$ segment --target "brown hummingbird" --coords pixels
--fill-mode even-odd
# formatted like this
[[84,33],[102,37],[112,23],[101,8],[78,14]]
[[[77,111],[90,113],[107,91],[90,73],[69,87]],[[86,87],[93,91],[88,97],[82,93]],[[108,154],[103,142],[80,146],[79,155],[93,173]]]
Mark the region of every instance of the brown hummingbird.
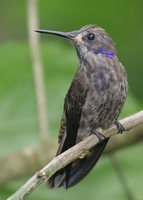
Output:
[[95,134],[101,141],[86,154],[84,158],[79,158],[54,174],[49,180],[49,184],[51,188],[64,186],[62,187],[68,188],[76,184],[84,178],[97,162],[103,151],[109,139],[104,137],[98,130],[100,128],[104,129],[108,128],[115,123],[121,133],[124,129],[123,126],[118,122],[118,118],[126,99],[128,87],[126,71],[118,59],[114,42],[111,38],[105,31],[105,30],[95,25],[86,25],[79,30],[70,32],[62,32],[46,30],[36,30],[37,32],[56,35],[68,39],[75,46],[79,60],[79,65],[70,87],[65,98],[63,115],[61,121],[61,126],[59,136],[59,147],[56,155],[58,155],[65,151],[91,134]]

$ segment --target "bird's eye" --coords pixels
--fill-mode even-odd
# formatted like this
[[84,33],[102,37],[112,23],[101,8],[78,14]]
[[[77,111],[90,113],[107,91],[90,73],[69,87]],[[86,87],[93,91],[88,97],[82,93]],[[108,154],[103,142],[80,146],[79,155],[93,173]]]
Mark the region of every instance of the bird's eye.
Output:
[[94,40],[95,36],[93,33],[89,33],[87,36],[88,40]]

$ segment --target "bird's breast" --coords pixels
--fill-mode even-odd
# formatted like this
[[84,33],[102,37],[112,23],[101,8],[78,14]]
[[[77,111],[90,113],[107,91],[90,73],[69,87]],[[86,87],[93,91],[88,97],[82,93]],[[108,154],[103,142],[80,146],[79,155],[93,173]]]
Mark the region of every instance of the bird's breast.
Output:
[[123,66],[119,63],[117,59],[115,60],[109,59],[111,58],[108,58],[104,59],[92,62],[93,66],[89,66],[90,72],[86,67],[86,71],[88,79],[88,92],[86,100],[82,110],[82,113],[80,123],[79,133],[86,134],[87,136],[87,131],[90,135],[91,134],[91,130],[98,127],[105,128],[107,128],[116,120],[120,113],[126,98],[127,94],[127,76]]

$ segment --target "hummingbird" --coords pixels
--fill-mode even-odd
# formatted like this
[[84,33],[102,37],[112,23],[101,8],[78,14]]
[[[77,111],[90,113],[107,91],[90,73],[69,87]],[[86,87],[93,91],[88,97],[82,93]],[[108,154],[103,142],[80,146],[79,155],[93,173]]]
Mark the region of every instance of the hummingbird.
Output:
[[105,138],[101,131],[108,128],[114,124],[117,126],[120,133],[124,132],[124,127],[119,123],[118,118],[126,99],[128,88],[127,74],[123,66],[118,59],[115,44],[110,36],[106,32],[104,29],[92,24],[83,27],[79,30],[68,32],[63,32],[48,30],[36,30],[36,32],[55,35],[62,37],[70,41],[75,48],[78,56],[79,64],[76,72],[68,91],[64,101],[64,109],[61,121],[61,125],[59,133],[59,145],[56,156],[70,148],[92,134],[96,135],[100,141],[97,145],[92,148],[81,158],[79,158],[54,174],[48,181],[50,188],[56,188],[61,187],[68,188],[73,186],[82,180],[91,170],[95,166],[108,142],[110,138]]

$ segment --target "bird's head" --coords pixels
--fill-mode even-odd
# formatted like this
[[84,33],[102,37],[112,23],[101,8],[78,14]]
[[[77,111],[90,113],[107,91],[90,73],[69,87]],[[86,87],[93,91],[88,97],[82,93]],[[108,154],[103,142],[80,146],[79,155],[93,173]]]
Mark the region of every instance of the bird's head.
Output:
[[116,53],[115,45],[113,41],[109,35],[105,32],[105,30],[95,25],[86,25],[79,30],[70,32],[63,32],[47,30],[37,30],[35,31],[41,33],[57,35],[58,36],[63,37],[70,40],[75,47],[77,51],[79,57],[82,58],[80,57],[84,58],[84,56],[88,53],[86,52],[91,52],[96,55],[99,54],[104,54],[102,55],[112,59]]

